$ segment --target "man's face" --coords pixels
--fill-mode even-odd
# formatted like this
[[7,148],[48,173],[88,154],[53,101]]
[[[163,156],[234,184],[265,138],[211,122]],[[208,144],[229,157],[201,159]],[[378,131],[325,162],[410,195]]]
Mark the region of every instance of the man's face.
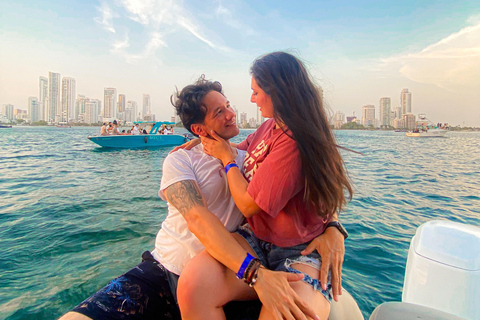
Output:
[[228,100],[220,93],[216,91],[211,91],[205,95],[203,102],[207,109],[207,113],[205,117],[204,125],[208,135],[211,129],[213,130],[222,138],[227,140],[238,135],[239,131],[236,122],[236,115]]

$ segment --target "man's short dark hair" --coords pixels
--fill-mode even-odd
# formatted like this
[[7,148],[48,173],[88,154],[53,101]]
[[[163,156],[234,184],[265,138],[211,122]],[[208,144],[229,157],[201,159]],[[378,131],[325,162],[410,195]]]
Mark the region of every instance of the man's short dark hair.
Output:
[[184,87],[179,93],[178,91],[171,96],[171,104],[175,107],[177,115],[180,117],[184,127],[196,136],[198,136],[191,129],[191,125],[199,123],[203,125],[207,111],[207,107],[203,104],[204,97],[211,91],[217,91],[223,95],[222,86],[218,81],[211,82],[213,81],[206,80],[203,74],[194,84]]

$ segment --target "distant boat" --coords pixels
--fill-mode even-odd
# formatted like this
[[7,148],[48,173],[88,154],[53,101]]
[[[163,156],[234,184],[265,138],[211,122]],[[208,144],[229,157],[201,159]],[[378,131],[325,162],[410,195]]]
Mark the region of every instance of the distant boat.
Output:
[[0,124],[0,128],[12,128],[12,126],[10,125],[6,125]]
[[60,124],[55,126],[58,128],[71,128],[71,126],[62,124]]
[[418,116],[419,120],[416,123],[416,128],[413,130],[406,133],[406,137],[444,137],[448,131],[449,126],[445,123],[444,125],[440,124],[435,125],[433,122],[427,119],[425,114],[419,114]]
[[153,125],[148,134],[133,135],[129,134],[121,135],[91,136],[87,136],[87,139],[105,148],[137,148],[160,147],[177,146],[182,144],[189,140],[189,137],[185,135],[173,134],[157,134],[162,125],[174,125],[174,122],[136,122],[134,123],[147,124]]
[[448,131],[449,130],[444,129],[435,128],[431,129],[428,129],[424,131],[417,131],[419,132],[411,131],[406,133],[406,136],[409,137],[445,137],[445,136]]

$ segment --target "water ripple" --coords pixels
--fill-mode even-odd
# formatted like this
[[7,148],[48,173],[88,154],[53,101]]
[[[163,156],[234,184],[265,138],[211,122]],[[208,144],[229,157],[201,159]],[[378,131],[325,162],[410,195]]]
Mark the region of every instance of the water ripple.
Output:
[[[170,149],[119,150],[98,148],[85,137],[97,133],[98,128],[42,128],[16,127],[0,133],[0,236],[2,247],[0,258],[0,319],[25,319],[56,318],[83,300],[111,279],[138,263],[142,252],[153,248],[155,236],[166,214],[167,206],[157,195],[163,161]],[[354,296],[367,319],[375,307],[382,302],[400,300],[409,243],[417,227],[426,221],[440,219],[480,225],[480,152],[480,134],[450,132],[447,139],[408,139],[404,133],[359,131],[336,131],[339,145],[362,152],[364,156],[341,150],[355,189],[354,197],[340,217],[351,235],[346,242],[346,256],[342,275],[345,287]],[[239,142],[249,131],[243,131],[234,142]]]

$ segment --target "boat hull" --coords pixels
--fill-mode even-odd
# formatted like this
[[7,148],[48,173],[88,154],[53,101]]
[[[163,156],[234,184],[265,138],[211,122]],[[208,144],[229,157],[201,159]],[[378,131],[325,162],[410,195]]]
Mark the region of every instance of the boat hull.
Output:
[[447,130],[439,129],[431,129],[433,130],[429,130],[426,132],[407,132],[406,135],[408,137],[445,137]]
[[145,135],[122,135],[100,136],[92,136],[87,137],[89,140],[97,144],[102,147],[107,148],[127,148],[125,149],[134,148],[161,147],[175,146],[183,144],[186,140],[185,136],[179,135],[163,135],[147,134]]

